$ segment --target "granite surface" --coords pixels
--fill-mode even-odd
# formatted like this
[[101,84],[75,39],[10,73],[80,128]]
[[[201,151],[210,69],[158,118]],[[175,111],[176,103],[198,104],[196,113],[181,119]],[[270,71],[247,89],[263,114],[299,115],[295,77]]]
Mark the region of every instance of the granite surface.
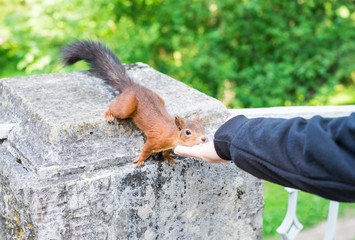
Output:
[[[137,169],[132,162],[138,156],[145,141],[145,135],[129,120],[121,120],[112,125],[106,123],[104,115],[109,103],[114,99],[116,92],[88,71],[80,72],[0,79],[0,122],[11,122],[16,124],[6,140],[0,144],[0,232],[4,232],[3,239],[188,239],[261,239],[263,204],[263,185],[261,181],[242,171],[232,164],[215,165],[189,158],[178,158],[179,163],[170,168],[162,159],[161,155],[157,154],[147,160],[144,166]],[[126,66],[128,73],[134,80],[158,93],[165,101],[168,112],[173,115],[177,114],[184,118],[191,118],[199,111],[201,123],[206,127],[208,138],[212,139],[214,132],[230,114],[222,103],[141,63]]]

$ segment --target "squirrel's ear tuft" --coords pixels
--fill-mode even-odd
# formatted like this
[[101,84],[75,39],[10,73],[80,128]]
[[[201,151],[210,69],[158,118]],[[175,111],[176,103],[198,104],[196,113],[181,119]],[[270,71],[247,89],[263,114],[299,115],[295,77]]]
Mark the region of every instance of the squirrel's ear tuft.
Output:
[[180,131],[181,131],[184,125],[184,121],[178,116],[176,114],[175,119],[175,123],[179,130]]
[[200,115],[198,111],[195,116],[194,120],[199,121],[199,120]]

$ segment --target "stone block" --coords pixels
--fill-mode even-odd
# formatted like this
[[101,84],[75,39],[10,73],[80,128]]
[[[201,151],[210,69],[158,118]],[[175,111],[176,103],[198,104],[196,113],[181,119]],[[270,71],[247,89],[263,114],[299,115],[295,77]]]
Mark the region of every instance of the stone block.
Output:
[[[139,155],[145,139],[144,134],[129,120],[121,120],[112,125],[106,123],[104,115],[109,103],[114,99],[116,92],[88,71],[62,74],[49,74],[26,77],[0,79],[0,122],[11,122],[16,123],[7,140],[0,145],[0,232],[4,232],[5,239],[194,239],[261,239],[263,203],[262,191],[263,185],[261,181],[242,171],[232,164],[215,165],[189,158],[178,158],[179,164],[169,167],[158,154],[147,160],[143,167],[136,169],[132,161]],[[157,92],[165,100],[167,111],[173,115],[177,114],[184,118],[192,118],[196,112],[200,112],[200,118],[211,140],[215,130],[221,125],[228,115],[228,111],[223,104],[141,63],[126,66],[129,75],[137,82]]]

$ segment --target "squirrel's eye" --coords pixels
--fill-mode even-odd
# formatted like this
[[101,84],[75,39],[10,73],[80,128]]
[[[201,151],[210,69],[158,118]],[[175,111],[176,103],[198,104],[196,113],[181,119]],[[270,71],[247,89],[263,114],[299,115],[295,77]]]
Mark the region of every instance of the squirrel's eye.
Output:
[[186,130],[186,135],[190,135],[191,133],[191,131],[190,130]]

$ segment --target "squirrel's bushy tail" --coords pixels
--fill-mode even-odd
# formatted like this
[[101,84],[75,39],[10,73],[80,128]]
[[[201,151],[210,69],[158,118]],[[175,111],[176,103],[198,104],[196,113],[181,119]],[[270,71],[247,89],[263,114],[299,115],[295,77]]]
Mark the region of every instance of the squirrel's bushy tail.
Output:
[[69,44],[61,50],[62,53],[61,58],[65,65],[71,65],[81,60],[88,62],[98,75],[104,80],[106,84],[110,85],[120,92],[125,88],[133,83],[132,81],[126,72],[118,57],[107,47],[103,44],[99,42],[89,41],[76,41],[76,42]]

